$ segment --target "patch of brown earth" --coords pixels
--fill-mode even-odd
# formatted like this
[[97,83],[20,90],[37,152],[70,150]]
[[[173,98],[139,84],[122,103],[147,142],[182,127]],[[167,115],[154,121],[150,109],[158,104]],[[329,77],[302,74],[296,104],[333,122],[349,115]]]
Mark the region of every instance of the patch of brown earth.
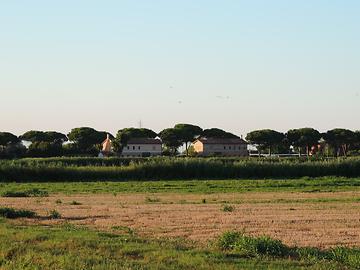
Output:
[[[119,194],[115,196],[110,194],[94,195],[74,195],[70,196],[59,194],[44,198],[0,198],[0,205],[4,206],[34,210],[44,218],[32,220],[21,220],[22,223],[50,224],[68,222],[78,225],[83,225],[102,230],[113,231],[115,227],[129,227],[142,236],[151,237],[183,237],[197,241],[203,242],[213,239],[221,233],[227,230],[243,230],[252,235],[267,235],[279,239],[290,245],[307,246],[313,246],[323,248],[339,245],[353,246],[360,244],[360,192],[314,193],[262,192],[255,193],[213,194],[206,195],[196,194]],[[45,218],[53,208],[59,211],[63,217],[59,220],[52,220]],[[222,212],[223,204],[232,204],[235,208],[233,212]],[[72,201],[80,202],[82,205],[71,205]],[[55,203],[59,199],[63,203]]]

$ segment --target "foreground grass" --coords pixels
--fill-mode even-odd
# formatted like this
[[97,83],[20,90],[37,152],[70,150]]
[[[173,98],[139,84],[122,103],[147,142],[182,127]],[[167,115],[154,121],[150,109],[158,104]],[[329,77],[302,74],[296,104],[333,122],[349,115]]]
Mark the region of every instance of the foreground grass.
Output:
[[[103,233],[75,227],[67,224],[59,227],[23,226],[13,225],[0,218],[0,269],[100,269],[238,269],[347,269],[357,269],[340,262],[323,259],[315,256],[309,259],[297,258],[287,258],[264,253],[245,254],[241,252],[234,252],[234,248],[228,251],[213,245],[206,248],[199,248],[190,243],[180,240],[150,240],[142,239],[130,233],[116,234]],[[229,247],[224,245],[223,248],[227,249]]]
[[38,194],[45,193],[62,193],[66,194],[81,193],[143,193],[147,192],[156,193],[196,193],[201,194],[222,193],[245,192],[273,192],[280,191],[303,192],[331,192],[353,190],[360,190],[360,178],[322,177],[324,178],[304,178],[298,179],[276,180],[272,179],[262,180],[201,180],[183,181],[179,180],[173,181],[150,181],[110,182],[106,181],[102,182],[60,182],[6,183],[0,183],[0,195],[7,196],[24,193],[31,191],[36,190]]

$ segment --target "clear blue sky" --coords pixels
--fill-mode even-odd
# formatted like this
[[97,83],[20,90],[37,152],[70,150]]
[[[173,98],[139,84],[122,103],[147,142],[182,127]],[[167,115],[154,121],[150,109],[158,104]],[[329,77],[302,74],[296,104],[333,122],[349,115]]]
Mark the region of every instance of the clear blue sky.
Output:
[[76,126],[89,126],[113,132],[124,127],[137,126],[140,119],[144,125],[157,131],[180,122],[188,122],[205,127],[220,127],[241,135],[253,129],[270,128],[285,131],[291,128],[311,126],[323,131],[335,127],[360,129],[360,0],[306,0],[302,1],[274,0],[231,1],[191,0],[172,1],[166,0],[92,1],[88,0],[38,1],[11,0],[0,2],[0,129],[18,134],[30,129],[67,131]]

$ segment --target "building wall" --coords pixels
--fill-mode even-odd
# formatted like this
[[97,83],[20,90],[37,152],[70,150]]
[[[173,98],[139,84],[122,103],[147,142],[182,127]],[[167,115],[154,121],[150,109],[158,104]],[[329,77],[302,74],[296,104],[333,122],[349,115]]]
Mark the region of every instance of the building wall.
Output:
[[196,141],[193,145],[195,152],[200,153],[204,152],[203,151],[203,143],[199,141]]
[[[208,156],[220,155],[221,156],[248,156],[247,145],[245,144],[235,144],[237,145],[232,144],[226,145],[228,144],[204,144],[200,142],[195,142],[194,147],[195,151],[201,155]],[[197,144],[201,144],[201,146],[196,146]]]
[[141,156],[144,154],[150,154],[151,156],[160,155],[161,155],[162,151],[162,146],[159,144],[130,144],[126,146],[125,146],[122,152],[122,156]]

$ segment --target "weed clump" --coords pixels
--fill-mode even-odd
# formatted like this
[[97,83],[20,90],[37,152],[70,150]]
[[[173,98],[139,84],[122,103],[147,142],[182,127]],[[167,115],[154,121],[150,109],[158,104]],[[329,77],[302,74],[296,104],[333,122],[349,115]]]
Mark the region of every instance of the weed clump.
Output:
[[0,217],[9,218],[7,219],[25,218],[34,218],[36,215],[36,213],[32,211],[28,210],[17,210],[13,208],[0,208]]
[[151,198],[153,197],[146,197],[145,200],[146,203],[157,203],[161,201],[159,198],[155,197]]
[[2,194],[2,197],[48,197],[49,195],[47,191],[36,188],[27,190],[23,191],[17,191],[11,190],[13,191],[7,191]]
[[227,212],[233,212],[235,209],[235,207],[231,205],[225,205],[222,207],[222,211]]
[[49,217],[52,219],[60,219],[61,217],[61,215],[57,210],[53,209],[55,210],[51,210],[49,214]]
[[243,233],[239,232],[226,232],[220,237],[218,241],[218,245],[222,250],[233,251],[240,254],[241,256],[250,257],[266,256],[277,257],[282,257],[290,255],[291,248],[288,247],[279,240],[271,238],[267,236],[254,237],[248,236]]

